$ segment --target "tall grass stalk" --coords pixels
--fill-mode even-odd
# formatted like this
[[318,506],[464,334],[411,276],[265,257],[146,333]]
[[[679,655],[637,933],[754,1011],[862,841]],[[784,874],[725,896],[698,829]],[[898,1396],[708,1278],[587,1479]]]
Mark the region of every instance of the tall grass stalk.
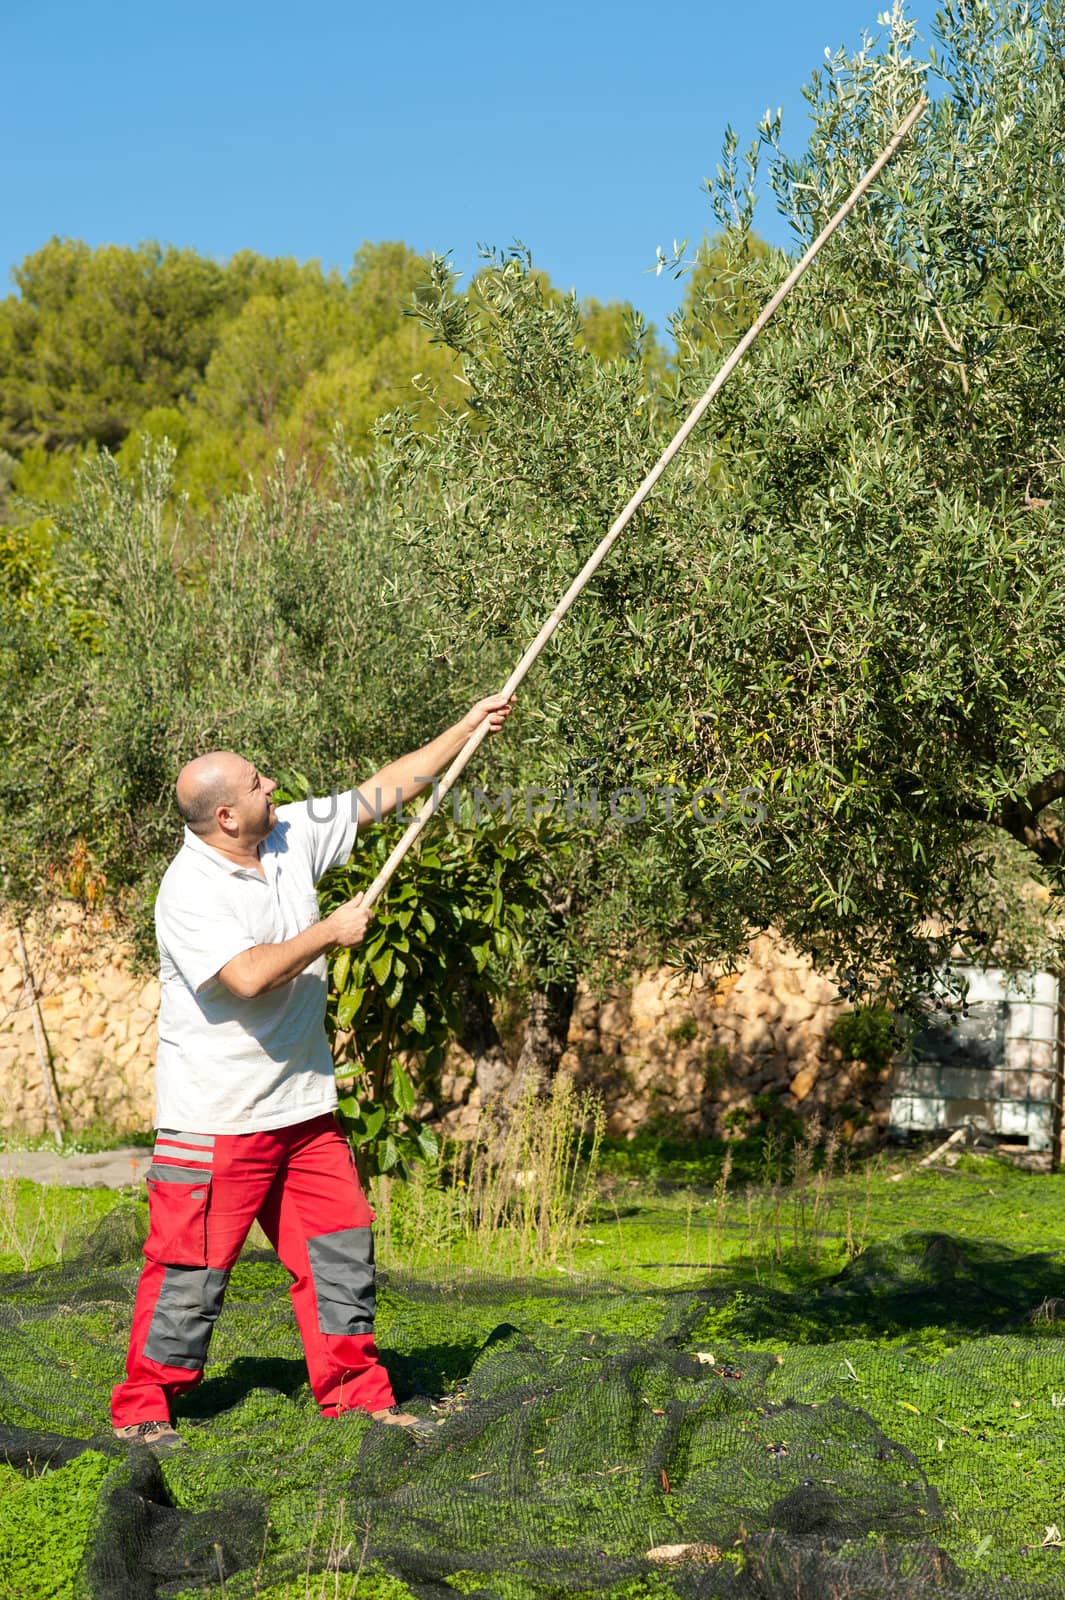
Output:
[[452,1159],[452,1191],[462,1238],[472,1247],[508,1257],[522,1267],[555,1263],[571,1254],[586,1224],[596,1196],[595,1178],[605,1119],[602,1103],[596,1095],[578,1091],[567,1076],[558,1076],[545,1100],[530,1086],[509,1116],[501,1118],[492,1107],[484,1110],[473,1143],[454,1152]]
[[825,1130],[816,1116],[805,1127],[788,1154],[790,1172],[784,1167],[785,1150],[774,1131],[766,1137],[762,1163],[762,1184],[745,1186],[746,1254],[760,1283],[764,1272],[785,1266],[818,1269],[827,1257],[839,1254],[841,1243],[847,1259],[864,1247],[869,1209],[857,1232],[850,1200],[849,1162],[845,1154],[842,1165],[846,1236],[845,1242],[837,1236],[838,1220],[833,1211],[839,1202],[837,1180],[840,1175],[840,1138],[834,1129]]
[[[263,1584],[267,1540],[272,1523],[267,1521],[262,1551],[253,1581],[252,1600],[357,1600],[367,1560],[370,1532],[369,1524],[365,1525],[358,1553],[355,1558],[356,1538],[345,1531],[344,1520],[347,1502],[342,1499],[333,1515],[327,1548],[323,1557],[316,1549],[324,1518],[324,1497],[319,1497],[301,1576]],[[209,1591],[213,1600],[225,1600],[225,1579],[219,1562],[221,1588]]]
[[441,1187],[442,1174],[438,1166],[414,1165],[402,1180],[383,1173],[371,1179],[371,1200],[376,1217],[377,1250],[382,1262],[411,1271],[427,1268],[437,1270],[451,1267],[459,1231],[455,1213],[455,1202],[449,1190]]
[[874,1170],[879,1174],[880,1162],[878,1157],[875,1163],[866,1162],[863,1174],[863,1204],[861,1214],[856,1227],[851,1205],[849,1186],[847,1191],[846,1210],[846,1231],[845,1250],[848,1261],[853,1259],[864,1250],[867,1238],[872,1200],[872,1187]]
[[36,1265],[60,1260],[64,1250],[66,1227],[64,1197],[52,1187],[29,1183],[10,1174],[0,1177],[0,1256],[14,1257],[25,1271]]
[[[822,1235],[829,1203],[829,1186],[834,1176],[839,1147],[839,1135],[831,1128],[822,1140],[822,1125],[819,1118],[813,1117],[805,1127],[794,1148],[791,1199],[793,1247],[796,1255],[812,1267],[817,1265],[822,1255],[823,1243]],[[816,1154],[820,1147],[822,1151],[822,1162],[816,1165]]]
[[723,1264],[722,1234],[728,1198],[728,1183],[732,1172],[733,1160],[731,1148],[727,1148],[725,1154],[721,1170],[714,1191],[714,1212],[710,1231],[708,1237],[708,1269],[713,1270],[714,1266]]

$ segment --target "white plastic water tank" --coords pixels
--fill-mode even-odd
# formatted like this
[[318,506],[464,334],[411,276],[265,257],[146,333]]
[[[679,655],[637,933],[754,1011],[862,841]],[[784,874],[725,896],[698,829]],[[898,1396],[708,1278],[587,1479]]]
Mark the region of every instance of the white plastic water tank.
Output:
[[1010,977],[1000,970],[957,966],[951,972],[968,983],[968,1014],[953,1024],[947,1011],[934,1012],[896,1065],[890,1122],[893,1131],[948,1131],[969,1121],[979,1130],[1009,1142],[1025,1144],[1032,1153],[1053,1151],[1059,1089],[1058,1036],[1059,987],[1056,975],[1042,971]]

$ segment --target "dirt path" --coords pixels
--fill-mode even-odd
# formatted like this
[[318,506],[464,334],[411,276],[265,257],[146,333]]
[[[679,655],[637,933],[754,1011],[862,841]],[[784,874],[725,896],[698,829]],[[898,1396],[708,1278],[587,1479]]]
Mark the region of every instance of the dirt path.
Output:
[[151,1160],[151,1152],[143,1148],[130,1147],[101,1152],[64,1155],[56,1151],[34,1151],[0,1150],[0,1178],[26,1178],[38,1183],[68,1186],[121,1188],[142,1183]]

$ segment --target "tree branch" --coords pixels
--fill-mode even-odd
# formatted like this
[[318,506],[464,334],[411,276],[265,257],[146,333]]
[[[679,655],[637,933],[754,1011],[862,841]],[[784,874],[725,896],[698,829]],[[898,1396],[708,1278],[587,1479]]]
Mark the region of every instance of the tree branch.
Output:
[[1059,822],[1040,822],[1039,814],[1050,804],[1065,797],[1065,769],[1058,769],[1031,786],[1024,798],[1006,800],[992,812],[988,820],[1010,834],[1034,854],[1044,866],[1053,867],[1060,865],[1065,857],[1065,830]]
[[1029,790],[1025,800],[1033,812],[1037,813],[1050,804],[1065,797],[1065,769],[1057,769],[1032,786]]

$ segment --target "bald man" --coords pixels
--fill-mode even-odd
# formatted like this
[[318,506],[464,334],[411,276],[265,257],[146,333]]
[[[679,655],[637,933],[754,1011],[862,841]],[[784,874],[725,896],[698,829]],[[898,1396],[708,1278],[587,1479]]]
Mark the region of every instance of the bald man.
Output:
[[320,921],[315,885],[328,870],[349,858],[359,826],[420,794],[485,720],[497,732],[513,703],[492,695],[426,746],[380,769],[363,787],[335,798],[274,807],[275,782],[239,754],[215,751],[188,762],[176,780],[177,807],[186,825],[183,846],[164,876],[156,903],[161,989],[156,1085],[157,1139],[148,1176],[149,1231],[134,1311],[125,1380],[112,1391],[112,1420],[117,1436],[161,1453],[183,1444],[172,1423],[175,1402],[199,1382],[229,1276],[253,1222],[257,1219],[292,1277],[290,1293],[305,1352],[311,1389],[324,1417],[360,1412],[424,1440],[433,1424],[399,1409],[376,1349],[372,1216],[334,1113],[337,1099],[332,1058],[324,1027],[328,950],[359,944],[373,915],[357,896]]

